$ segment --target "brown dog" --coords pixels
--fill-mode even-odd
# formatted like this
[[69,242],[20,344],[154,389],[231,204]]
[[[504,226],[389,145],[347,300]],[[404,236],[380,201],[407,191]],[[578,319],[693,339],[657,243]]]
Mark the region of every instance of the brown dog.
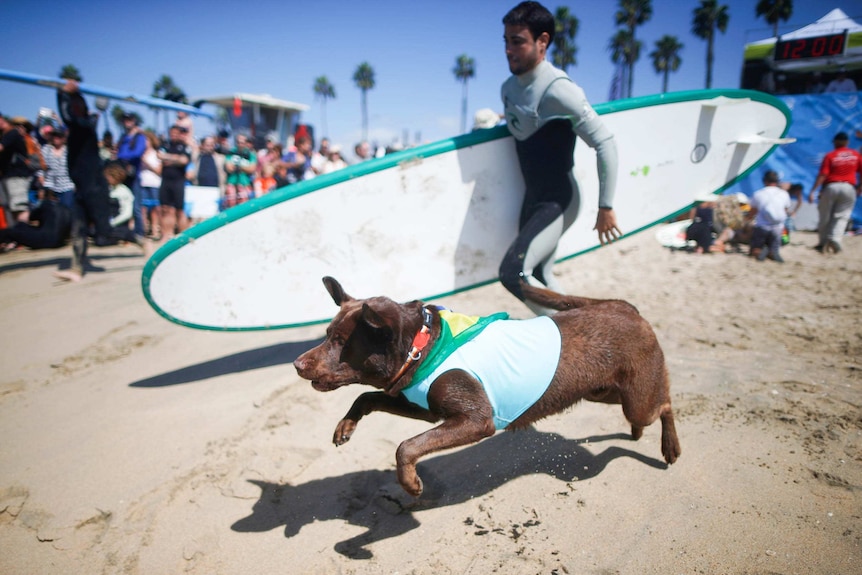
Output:
[[556,366],[541,359],[539,370],[548,372],[547,382],[532,382],[535,368],[529,365],[509,384],[519,385],[521,379],[530,382],[523,386],[536,397],[506,418],[497,392],[485,387],[471,367],[449,367],[444,362],[434,373],[425,373],[427,398],[408,400],[406,393],[416,390],[414,375],[441,353],[435,353],[435,343],[441,347],[452,340],[452,330],[439,311],[417,300],[401,305],[383,296],[360,300],[349,297],[335,279],[327,277],[322,280],[340,310],[328,327],[325,342],[301,355],[295,362],[297,373],[319,391],[329,391],[351,383],[364,383],[383,391],[362,393],[336,428],[332,441],[338,446],[348,442],[361,418],[376,410],[441,424],[400,444],[396,454],[398,481],[407,492],[418,497],[424,488],[415,467],[418,460],[429,453],[473,443],[494,434],[497,429],[519,429],[583,400],[621,404],[635,440],[640,438],[644,428],[660,417],[662,426],[661,450],[667,464],[675,463],[681,452],[671,407],[668,376],[663,353],[651,327],[629,303],[619,300],[603,300],[566,296],[523,283],[524,296],[545,307],[561,310],[548,319],[491,322],[484,330],[464,331],[453,339],[466,338],[494,370],[501,364],[512,364],[511,356],[494,357],[500,344],[500,354],[508,353],[508,344],[480,343],[497,331],[531,332],[530,326],[551,327],[552,342],[537,344],[546,351],[530,351],[525,356],[553,353]]

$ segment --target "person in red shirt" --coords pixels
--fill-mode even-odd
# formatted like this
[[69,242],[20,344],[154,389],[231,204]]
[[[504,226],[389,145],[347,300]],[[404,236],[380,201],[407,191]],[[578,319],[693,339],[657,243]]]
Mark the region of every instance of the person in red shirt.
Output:
[[847,146],[849,138],[845,132],[839,132],[833,139],[834,149],[825,155],[816,180],[809,194],[809,203],[813,203],[815,190],[820,189],[820,196],[818,204],[819,220],[818,227],[819,241],[815,249],[821,252],[832,251],[838,254],[841,250],[841,241],[857,198],[862,192],[862,181],[856,177],[862,173],[862,154]]

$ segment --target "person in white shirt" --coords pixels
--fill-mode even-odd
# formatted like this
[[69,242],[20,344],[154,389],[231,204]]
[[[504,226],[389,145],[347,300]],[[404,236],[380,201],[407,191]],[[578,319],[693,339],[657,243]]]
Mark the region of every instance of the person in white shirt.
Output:
[[764,174],[763,181],[765,187],[755,192],[751,200],[751,208],[750,217],[754,218],[754,228],[751,241],[751,255],[756,257],[758,261],[763,261],[768,257],[779,263],[784,263],[779,253],[784,225],[791,208],[791,201],[788,192],[779,186],[779,177],[775,171],[769,170]]
[[847,92],[853,92],[857,91],[857,87],[855,81],[847,76],[846,71],[843,67],[839,69],[836,78],[829,82],[824,92],[826,93]]

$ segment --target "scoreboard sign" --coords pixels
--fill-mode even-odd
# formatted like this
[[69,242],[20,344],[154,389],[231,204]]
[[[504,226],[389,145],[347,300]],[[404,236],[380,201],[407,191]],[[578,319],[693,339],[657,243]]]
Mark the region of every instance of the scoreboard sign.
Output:
[[845,51],[847,40],[847,30],[842,32],[805,38],[797,38],[786,40],[778,40],[775,45],[774,61],[791,61],[816,58],[843,56]]

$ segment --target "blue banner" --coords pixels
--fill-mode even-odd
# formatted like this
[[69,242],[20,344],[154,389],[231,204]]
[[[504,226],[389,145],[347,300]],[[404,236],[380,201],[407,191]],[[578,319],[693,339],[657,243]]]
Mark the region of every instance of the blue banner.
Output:
[[[749,196],[762,187],[763,174],[768,170],[775,170],[783,181],[803,184],[805,201],[816,179],[824,155],[834,149],[832,141],[836,133],[845,131],[850,137],[850,147],[858,149],[862,141],[858,136],[862,136],[862,92],[800,95],[778,95],[792,111],[792,123],[787,136],[797,138],[795,143],[778,146],[768,158],[746,178],[730,188],[725,193],[742,192]],[[862,226],[862,198],[858,198],[852,216],[853,228]]]

